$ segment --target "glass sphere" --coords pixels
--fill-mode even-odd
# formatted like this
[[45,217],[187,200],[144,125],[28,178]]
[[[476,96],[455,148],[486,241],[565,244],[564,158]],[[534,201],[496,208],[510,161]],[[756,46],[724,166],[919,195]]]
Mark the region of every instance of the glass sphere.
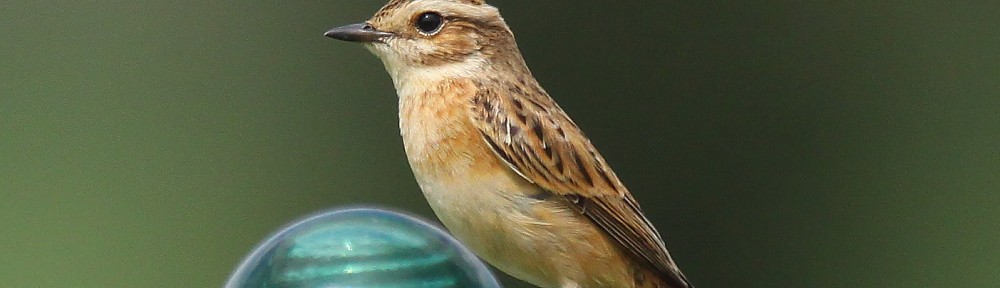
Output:
[[416,217],[386,210],[367,208],[354,208],[324,212],[294,223],[279,231],[257,247],[240,265],[227,282],[227,288],[315,287],[347,287],[356,288],[381,287],[500,287],[486,266],[466,248],[442,230]]

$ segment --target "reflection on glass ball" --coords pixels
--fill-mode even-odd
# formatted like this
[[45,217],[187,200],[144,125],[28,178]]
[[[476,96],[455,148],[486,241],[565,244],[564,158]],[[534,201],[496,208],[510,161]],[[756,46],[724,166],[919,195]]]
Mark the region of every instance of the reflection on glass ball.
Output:
[[350,287],[355,288],[378,287],[500,287],[485,265],[456,240],[440,229],[412,216],[379,209],[356,208],[330,211],[301,220],[281,230],[257,247],[240,265],[228,281],[226,287],[232,288],[241,287]]

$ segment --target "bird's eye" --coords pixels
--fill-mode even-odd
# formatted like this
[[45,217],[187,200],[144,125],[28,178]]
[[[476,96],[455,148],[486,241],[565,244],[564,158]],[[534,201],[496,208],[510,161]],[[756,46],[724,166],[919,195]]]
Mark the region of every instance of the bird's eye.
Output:
[[416,28],[422,33],[430,35],[438,32],[443,25],[444,21],[443,17],[439,14],[434,12],[425,12],[417,17],[415,24]]

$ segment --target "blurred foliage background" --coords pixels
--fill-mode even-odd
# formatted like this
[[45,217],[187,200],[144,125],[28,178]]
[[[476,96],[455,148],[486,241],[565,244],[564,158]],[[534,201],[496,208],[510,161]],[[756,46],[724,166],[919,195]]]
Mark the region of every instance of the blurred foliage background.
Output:
[[[641,202],[687,275],[700,287],[1000,287],[1000,41],[1000,2],[870,1],[668,1],[643,3],[603,1],[491,1],[504,12],[535,75],[587,133]],[[434,219],[406,165],[397,129],[396,96],[380,62],[361,47],[322,37],[327,28],[365,20],[384,3],[377,1],[304,1],[298,2],[192,1],[153,2],[96,0],[58,3],[7,0],[0,5],[0,256],[0,275],[5,287],[217,287],[258,241],[285,223],[321,209],[365,203],[399,208]],[[508,278],[508,287],[527,287]]]

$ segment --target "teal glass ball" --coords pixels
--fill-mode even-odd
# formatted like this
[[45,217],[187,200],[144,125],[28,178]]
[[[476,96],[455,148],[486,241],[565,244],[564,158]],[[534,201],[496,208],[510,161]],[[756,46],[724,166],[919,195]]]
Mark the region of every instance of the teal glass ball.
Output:
[[441,229],[415,217],[387,210],[367,208],[353,208],[324,212],[294,223],[281,230],[259,245],[239,266],[227,282],[226,288],[261,288],[284,287],[316,288],[341,287],[361,288],[374,287],[471,287],[501,287],[486,266],[467,249]]

